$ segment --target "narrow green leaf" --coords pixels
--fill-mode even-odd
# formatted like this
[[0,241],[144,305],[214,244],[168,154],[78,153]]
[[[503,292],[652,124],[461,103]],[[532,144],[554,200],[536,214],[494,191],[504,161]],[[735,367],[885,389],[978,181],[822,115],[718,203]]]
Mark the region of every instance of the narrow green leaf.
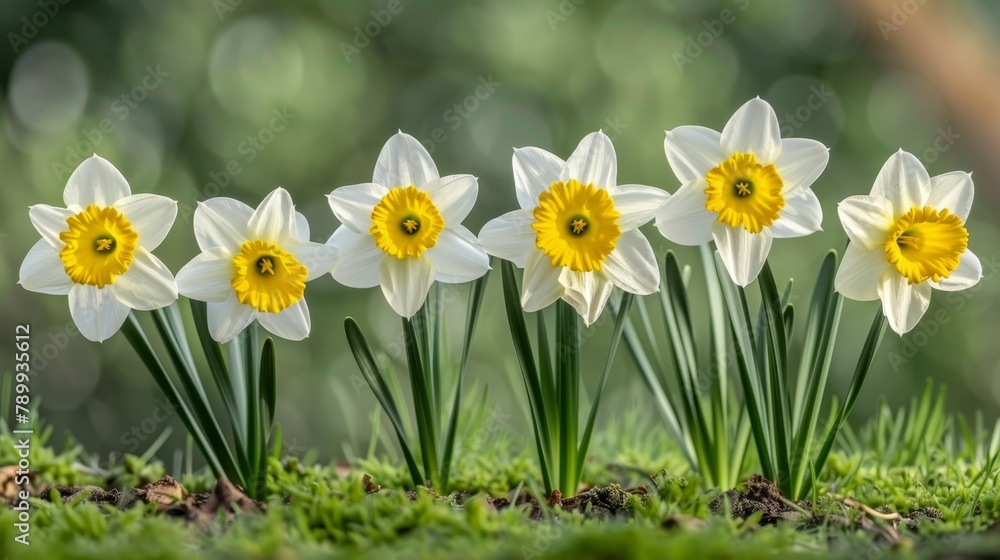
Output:
[[[537,359],[543,406],[545,410],[556,410],[558,406],[558,389],[554,363],[551,348],[551,343],[548,332],[544,309],[535,313],[536,321],[536,336],[538,352]],[[558,438],[558,422],[549,426],[553,431],[550,438],[554,440]]]
[[762,294],[762,306],[765,310],[767,319],[764,336],[767,340],[767,357],[770,367],[773,414],[773,430],[778,478],[776,482],[785,493],[790,494],[792,477],[791,466],[792,462],[790,440],[792,436],[791,419],[786,385],[788,364],[787,349],[787,337],[784,330],[783,308],[769,264],[765,261],[757,280]]
[[[715,443],[715,459],[717,475],[716,483],[722,488],[735,487],[739,473],[734,471],[734,453],[740,454],[739,450],[731,448],[732,443],[741,444],[731,439],[731,427],[729,422],[730,396],[728,384],[728,363],[727,324],[725,306],[714,258],[709,244],[699,246],[700,255],[706,283],[709,309],[709,326],[711,391],[710,396],[713,439]],[[742,454],[738,462],[742,465]]]
[[714,443],[706,416],[702,406],[697,380],[697,358],[687,301],[686,287],[676,258],[672,251],[668,251],[665,257],[664,278],[667,289],[660,292],[663,312],[674,360],[674,364],[680,380],[682,401],[688,427],[693,431],[692,436],[693,447],[699,462],[711,471],[716,471]]
[[748,418],[764,476],[771,480],[776,480],[774,464],[774,448],[770,438],[770,424],[768,411],[764,408],[768,400],[763,393],[759,377],[761,369],[755,350],[755,344],[750,315],[743,289],[734,283],[725,269],[716,253],[718,275],[727,304],[739,372],[748,414]]
[[577,467],[576,479],[580,479],[589,448],[593,428],[596,418],[602,395],[609,377],[617,350],[634,297],[632,293],[624,292],[617,310],[614,327],[611,340],[611,344],[603,373],[594,396],[577,453],[578,457],[582,458]]
[[[793,449],[791,499],[801,499],[805,491],[805,472],[810,466],[816,427],[835,347],[839,327],[843,298],[833,290],[837,267],[837,255],[832,250],[824,260],[817,277],[810,309],[804,350],[800,367],[798,383],[805,383],[805,391],[800,395],[796,386],[796,397],[804,400],[793,402],[793,416],[798,409],[800,417],[796,421]],[[804,379],[801,371],[808,371]]]
[[488,282],[489,272],[473,282],[469,297],[465,326],[461,359],[450,416],[446,431],[441,465],[442,475],[442,491],[447,492],[454,447],[457,431],[458,420],[460,412],[462,387],[466,371],[475,331]]
[[[641,343],[630,318],[626,318],[623,337],[637,367],[666,425],[668,431],[675,441],[679,445],[684,456],[693,470],[699,470],[699,464],[689,437],[689,431],[684,427],[675,411],[679,406],[672,402],[657,375]],[[641,297],[636,300],[641,302]]]
[[207,311],[207,303],[191,299],[190,306],[198,338],[214,381],[221,395],[237,440],[243,437],[244,428],[240,420],[236,394],[234,393],[229,372],[222,353],[221,346],[212,338],[208,328]]
[[178,411],[179,415],[189,434],[191,434],[214,474],[218,479],[228,474],[221,464],[213,449],[189,408],[153,350],[134,312],[129,314],[121,330],[123,334],[136,352],[174,409]]
[[818,477],[825,465],[826,461],[836,439],[837,435],[850,413],[859,395],[885,332],[887,323],[881,307],[879,307],[871,326],[857,363],[855,371],[844,404],[839,411],[837,418],[828,431],[824,444],[819,453],[815,462]]
[[834,293],[834,284],[837,260],[835,251],[829,251],[824,259],[817,277],[806,318],[806,329],[795,387],[792,413],[798,431],[802,430],[806,420],[803,416],[804,404],[809,401],[806,397],[820,350],[820,345],[824,341],[823,332]]
[[421,474],[410,448],[405,429],[393,396],[383,378],[381,370],[367,341],[365,336],[355,320],[348,316],[345,320],[345,330],[348,343],[363,376],[388,417],[396,433],[397,438],[415,486],[423,485],[426,480]]
[[172,322],[167,311],[163,308],[152,311],[154,323],[164,343],[182,386],[189,400],[189,407],[204,434],[230,479],[236,481],[245,480],[245,476],[239,476],[236,460],[232,453],[228,442],[217,420],[194,365],[189,351],[185,352],[180,341],[187,339],[180,322]]
[[529,399],[537,449],[544,485],[547,493],[554,489],[551,467],[551,434],[544,404],[541,385],[520,301],[519,291],[511,262],[504,261],[502,265],[502,276],[505,307],[511,334]]

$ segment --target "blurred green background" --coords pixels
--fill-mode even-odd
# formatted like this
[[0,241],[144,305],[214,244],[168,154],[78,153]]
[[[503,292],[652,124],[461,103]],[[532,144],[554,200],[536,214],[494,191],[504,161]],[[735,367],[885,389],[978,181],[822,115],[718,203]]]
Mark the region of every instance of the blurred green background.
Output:
[[[221,194],[255,205],[276,185],[287,188],[312,225],[314,240],[325,241],[338,225],[324,198],[336,186],[368,181],[381,145],[399,128],[424,141],[443,174],[472,173],[480,178],[479,202],[465,224],[476,233],[487,220],[516,207],[510,163],[512,146],[539,146],[566,158],[583,135],[600,127],[614,139],[619,159],[619,182],[650,184],[673,192],[678,186],[662,152],[663,130],[689,123],[720,129],[735,109],[757,94],[771,103],[780,117],[783,135],[816,138],[832,148],[829,168],[813,186],[825,210],[824,232],[802,239],[778,241],[770,255],[777,277],[797,279],[797,301],[804,305],[824,252],[847,243],[834,210],[839,199],[868,191],[883,161],[899,146],[918,155],[934,175],[957,169],[974,171],[978,194],[969,222],[971,246],[983,261],[985,277],[977,288],[961,294],[936,293],[922,325],[902,339],[889,332],[852,420],[865,419],[881,394],[893,405],[906,404],[929,376],[948,385],[950,409],[968,413],[981,408],[989,421],[1000,411],[1000,346],[997,342],[1000,248],[994,214],[1000,205],[1000,92],[999,6],[992,2],[688,0],[606,2],[513,0],[463,3],[440,0],[271,2],[248,0],[128,1],[18,0],[0,6],[0,27],[9,43],[0,49],[0,168],[4,173],[0,234],[3,331],[12,338],[15,323],[31,323],[35,353],[32,395],[41,395],[44,420],[100,453],[141,451],[168,424],[176,429],[159,455],[168,461],[184,441],[181,423],[156,411],[160,393],[120,334],[100,345],[66,333],[70,319],[66,298],[29,293],[16,285],[19,263],[37,238],[26,209],[36,203],[60,205],[67,176],[79,161],[94,151],[116,164],[137,192],[154,192],[180,200],[181,214],[158,254],[175,272],[197,253],[190,220],[196,201]],[[343,316],[351,315],[399,361],[400,325],[378,289],[359,291],[338,286],[328,275],[308,285],[314,327],[308,342],[277,341],[280,368],[278,417],[291,452],[314,448],[327,461],[366,447],[375,401],[361,380],[342,333]],[[500,408],[505,430],[527,434],[522,395],[495,274],[472,356],[469,388],[489,386],[489,405]],[[830,387],[842,396],[877,303],[846,302]],[[651,422],[658,421],[624,348],[601,410],[606,421],[625,406],[646,406]],[[611,326],[603,323],[587,341],[585,363],[601,364]],[[673,247],[649,225],[645,230],[658,254],[675,248],[683,261],[697,266],[697,250]],[[452,335],[460,333],[466,287],[459,288]],[[12,345],[3,343],[1,371],[13,369]],[[600,371],[587,372],[590,388]]]

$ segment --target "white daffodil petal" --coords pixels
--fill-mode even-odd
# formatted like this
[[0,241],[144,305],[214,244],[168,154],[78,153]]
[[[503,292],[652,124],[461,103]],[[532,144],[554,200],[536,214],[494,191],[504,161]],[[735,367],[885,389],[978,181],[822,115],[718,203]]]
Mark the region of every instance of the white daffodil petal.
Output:
[[883,273],[891,266],[886,259],[885,251],[877,249],[873,250],[866,250],[851,242],[846,250],[837,272],[835,282],[835,290],[847,298],[858,301],[870,301],[878,299],[878,286]]
[[521,209],[533,209],[538,203],[538,196],[543,192],[549,189],[553,183],[560,180],[560,175],[566,163],[556,156],[542,149],[533,147],[525,148],[515,148],[512,159],[513,171],[517,199]]
[[177,273],[176,280],[178,292],[188,298],[201,301],[212,302],[224,302],[233,290],[231,283],[232,279],[235,274],[235,266],[231,257],[224,249],[214,248],[201,253],[189,262]]
[[566,288],[562,299],[573,306],[588,327],[598,320],[610,296],[613,286],[612,281],[599,272],[576,272],[564,267],[560,275],[560,282]]
[[588,134],[583,138],[566,162],[569,172],[569,178],[576,179],[585,185],[592,184],[600,188],[615,186],[617,179],[617,160],[615,151],[610,138],[601,131]]
[[128,196],[117,201],[114,205],[132,225],[133,230],[139,233],[139,245],[148,250],[155,250],[165,238],[174,223],[177,213],[177,202],[167,197],[153,194],[143,193]]
[[86,339],[95,342],[102,342],[118,332],[130,312],[129,307],[119,301],[114,295],[110,287],[100,289],[94,286],[85,284],[74,284],[69,290],[68,299],[71,315],[77,328]]
[[194,228],[196,239],[201,250],[206,251],[213,248],[221,247],[233,254],[239,251],[242,245],[247,239],[247,225],[255,210],[240,201],[224,197],[216,197],[199,203],[194,215]]
[[57,250],[61,250],[65,244],[60,238],[60,233],[67,231],[69,228],[67,220],[75,214],[67,209],[41,204],[29,207],[29,218],[32,224],[41,236],[47,241],[49,245]]
[[727,158],[734,153],[753,153],[762,165],[772,164],[777,160],[782,148],[778,119],[774,111],[768,103],[758,97],[747,102],[739,108],[726,124],[721,134],[721,146]]
[[854,195],[844,200],[838,205],[838,213],[843,227],[852,242],[870,250],[883,246],[888,238],[888,231],[893,222],[893,207],[889,200],[881,196]]
[[926,282],[911,285],[908,280],[894,269],[884,271],[878,285],[878,294],[882,301],[883,311],[893,331],[901,336],[914,328],[928,308],[932,290],[931,286]]
[[338,188],[328,195],[328,199],[330,206],[338,220],[354,232],[360,234],[368,234],[372,224],[371,216],[374,208],[389,191],[386,187],[372,183],[362,183],[364,184],[351,185]]
[[67,295],[73,282],[67,274],[58,252],[45,239],[41,239],[29,250],[20,267],[18,283],[25,289],[33,292],[54,295]]
[[148,311],[165,307],[177,300],[178,290],[173,276],[170,271],[161,261],[146,250],[140,247],[134,254],[133,260],[127,271],[116,280],[112,287],[112,291],[117,299],[132,309]]
[[780,218],[771,226],[771,232],[774,238],[790,238],[806,236],[821,230],[823,214],[820,202],[812,190],[807,189],[801,194],[788,200],[780,213]]
[[306,267],[308,271],[307,281],[313,280],[331,271],[336,261],[338,253],[334,245],[311,242],[304,242],[296,240],[285,240],[281,247],[291,253],[299,263]]
[[261,326],[271,333],[286,340],[299,341],[308,337],[311,329],[311,317],[306,301],[302,299],[278,313],[259,313],[257,318]]
[[723,153],[721,142],[721,133],[701,126],[681,126],[666,132],[664,147],[667,158],[673,172],[680,182],[684,184],[694,181],[704,180],[711,169],[718,166],[731,155]]
[[430,155],[421,143],[413,137],[399,131],[387,141],[380,153],[377,160],[372,182],[390,188],[413,186],[418,187],[438,178],[439,174],[437,168]]
[[930,193],[925,204],[936,209],[946,209],[957,216],[963,221],[967,220],[974,199],[974,187],[971,175],[961,171],[957,171],[936,176],[931,179],[931,186]]
[[620,215],[618,222],[619,228],[624,232],[640,227],[652,219],[661,206],[671,196],[667,192],[657,188],[640,185],[620,185],[609,187],[607,191],[613,200],[615,209]]
[[474,206],[478,195],[478,179],[471,175],[452,175],[433,180],[419,188],[428,194],[444,220],[446,225],[459,224],[466,218]]
[[511,262],[520,268],[525,268],[529,256],[532,252],[536,252],[535,243],[537,233],[532,227],[534,221],[533,210],[527,209],[509,212],[491,220],[481,229],[479,236],[479,243],[489,254]]
[[717,221],[718,215],[706,209],[707,196],[705,190],[707,186],[703,179],[698,179],[684,185],[674,194],[665,201],[656,213],[655,225],[663,236],[677,244],[693,246],[709,242],[712,238],[712,227]]
[[437,244],[426,252],[426,256],[434,261],[435,267],[435,280],[444,283],[462,283],[471,281],[481,277],[490,270],[489,258],[485,251],[480,247],[474,235],[464,226],[459,225],[444,229],[438,237]]
[[337,249],[337,256],[331,274],[336,281],[345,286],[353,288],[370,288],[379,285],[378,271],[380,262],[388,256],[377,247],[374,237],[369,234],[359,234],[352,231],[344,225],[336,230],[326,244]]
[[712,228],[713,237],[723,262],[732,279],[736,284],[745,287],[757,277],[769,253],[773,238],[769,228],[765,228],[759,233],[752,233],[741,227],[736,228],[720,223],[715,223]]
[[274,242],[278,242],[289,239],[294,239],[296,234],[296,214],[291,197],[285,189],[279,187],[269,193],[257,208],[249,220],[247,226],[247,233],[250,238]]
[[970,288],[974,286],[979,282],[983,275],[982,265],[979,259],[972,251],[966,250],[959,258],[959,264],[956,270],[952,271],[948,278],[944,278],[938,282],[930,282],[933,288],[945,291],[958,291]]
[[913,154],[900,150],[888,158],[879,173],[872,188],[871,195],[879,195],[888,199],[893,207],[894,217],[904,214],[916,207],[923,207],[930,193],[931,180],[922,163]]
[[554,267],[548,257],[538,250],[531,250],[527,259],[522,281],[521,304],[525,311],[534,312],[549,306],[563,295],[565,290],[559,279],[562,268]]
[[386,258],[381,261],[378,270],[379,282],[383,292],[389,304],[396,313],[405,318],[411,318],[420,308],[424,302],[434,279],[435,269],[433,261],[425,258]]
[[255,320],[258,314],[252,307],[240,303],[234,290],[224,302],[209,302],[207,306],[209,332],[214,340],[221,343],[228,343]]
[[648,240],[637,229],[622,233],[614,249],[603,262],[603,272],[613,283],[624,291],[639,295],[646,295],[658,291],[660,278],[655,256]]
[[83,207],[93,204],[100,207],[110,206],[117,201],[130,195],[131,191],[127,181],[121,173],[111,163],[95,154],[81,163],[73,172],[69,178],[64,193],[64,201],[67,206],[75,205]]
[[311,229],[307,218],[301,212],[295,212],[295,239],[299,241],[306,242],[310,241],[311,237]]
[[781,140],[781,150],[775,162],[775,166],[783,183],[782,194],[786,199],[794,198],[802,194],[819,176],[825,169],[829,160],[829,151],[827,147],[816,140],[801,138],[789,138]]

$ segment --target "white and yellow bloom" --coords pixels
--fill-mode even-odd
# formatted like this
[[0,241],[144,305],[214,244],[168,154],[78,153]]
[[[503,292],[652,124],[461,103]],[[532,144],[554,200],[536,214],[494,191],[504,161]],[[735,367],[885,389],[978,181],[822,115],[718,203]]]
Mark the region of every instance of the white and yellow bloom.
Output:
[[681,126],[667,132],[664,144],[667,158],[682,186],[663,206],[656,216],[656,226],[666,238],[683,245],[699,245],[714,240],[726,269],[735,283],[745,286],[755,279],[767,258],[773,239],[805,236],[821,229],[822,211],[818,200],[809,187],[824,170],[829,160],[828,149],[819,141],[797,138],[781,139],[777,117],[769,104],[756,97],[742,106],[730,119],[721,132],[698,126]]
[[89,341],[103,342],[119,330],[131,309],[150,310],[167,306],[177,299],[177,290],[173,275],[159,259],[151,254],[169,232],[177,213],[177,203],[169,198],[152,194],[132,194],[127,181],[111,163],[95,154],[79,165],[70,176],[63,195],[66,208],[43,205],[32,206],[29,210],[30,220],[42,237],[31,249],[21,265],[19,283],[25,289],[40,293],[68,296],[71,314],[78,329]]
[[290,194],[280,187],[270,193],[256,209],[230,198],[213,198],[200,203],[194,214],[194,225],[197,242],[202,252],[178,272],[177,281],[180,293],[192,299],[208,302],[208,323],[213,340],[224,343],[230,341],[255,320],[274,335],[290,340],[301,340],[308,336],[311,324],[309,309],[304,298],[305,284],[329,271],[336,255],[334,247],[309,241],[309,226],[304,216],[296,212]]
[[978,258],[968,248],[969,235],[965,223],[972,206],[974,191],[971,175],[964,172],[951,172],[931,178],[919,160],[911,154],[901,150],[889,157],[879,173],[870,194],[849,197],[838,205],[839,216],[850,241],[836,277],[836,288],[843,296],[860,301],[881,300],[884,313],[892,329],[901,335],[911,330],[928,308],[932,290],[957,291],[974,286],[982,276],[982,267]]
[[392,309],[402,317],[411,318],[422,306],[433,282],[462,283],[481,277],[489,270],[489,261],[474,235],[461,224],[474,206],[478,193],[478,180],[472,175],[439,176],[437,168],[426,149],[412,136],[399,132],[388,140],[377,159],[372,182],[336,188],[329,196],[330,207],[343,225],[336,230],[328,242],[339,249],[339,257],[331,273],[334,279],[348,287],[369,288],[379,285]]
[[480,242],[488,253],[507,260],[524,269],[521,304],[527,312],[537,311],[560,299],[572,304],[589,327],[600,316],[614,285],[630,293],[644,295],[658,291],[659,274],[652,248],[638,228],[648,222],[668,195],[660,189],[638,185],[617,185],[617,159],[611,140],[601,131],[586,135],[566,162],[545,150],[533,147],[514,149],[513,168],[517,199],[521,209],[507,213],[487,223],[480,233]]

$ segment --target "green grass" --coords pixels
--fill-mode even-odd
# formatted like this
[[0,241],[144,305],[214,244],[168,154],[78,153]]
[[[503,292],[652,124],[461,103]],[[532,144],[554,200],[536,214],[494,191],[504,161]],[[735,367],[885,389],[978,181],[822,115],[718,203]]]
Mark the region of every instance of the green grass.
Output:
[[[992,433],[976,421],[970,428],[957,418],[945,418],[938,439],[916,445],[915,435],[887,420],[919,416],[925,405],[917,401],[910,412],[880,413],[880,418],[841,439],[818,483],[816,511],[856,521],[864,514],[842,503],[845,496],[874,508],[906,513],[926,506],[942,511],[944,521],[922,522],[913,530],[900,526],[900,542],[889,546],[878,534],[889,522],[874,519],[874,529],[806,527],[794,520],[760,528],[755,519],[737,520],[711,514],[709,504],[719,491],[703,489],[685,459],[654,418],[639,414],[640,406],[625,407],[630,411],[612,416],[596,433],[582,477],[586,483],[650,487],[645,501],[631,496],[631,513],[600,520],[588,514],[545,511],[541,520],[531,520],[529,506],[492,510],[485,495],[509,496],[516,492],[540,492],[540,479],[530,438],[497,429],[459,455],[451,483],[471,493],[460,508],[422,488],[412,500],[404,490],[412,484],[405,464],[394,450],[379,447],[369,457],[356,460],[347,474],[329,465],[303,464],[295,457],[269,458],[269,508],[262,515],[241,515],[228,524],[221,519],[209,531],[190,527],[180,520],[153,515],[149,506],[122,511],[81,501],[64,505],[34,499],[30,547],[13,543],[15,512],[0,508],[0,558],[158,559],[317,558],[640,558],[757,558],[779,554],[785,557],[931,557],[940,552],[997,550],[1000,532],[990,529],[1000,516],[998,471],[985,472]],[[104,484],[104,478],[81,466],[95,461],[70,440],[60,454],[48,446],[36,446],[32,465],[40,482],[55,485]],[[123,484],[134,486],[154,479],[164,472],[164,466],[131,456],[111,470]],[[181,476],[187,489],[201,492],[211,487],[211,477],[199,473]],[[14,461],[9,436],[0,436],[0,465]],[[361,478],[368,473],[383,490],[367,495]],[[465,440],[485,427],[480,419],[462,434]],[[663,471],[654,484],[649,475]],[[668,527],[681,515],[680,526]]]

